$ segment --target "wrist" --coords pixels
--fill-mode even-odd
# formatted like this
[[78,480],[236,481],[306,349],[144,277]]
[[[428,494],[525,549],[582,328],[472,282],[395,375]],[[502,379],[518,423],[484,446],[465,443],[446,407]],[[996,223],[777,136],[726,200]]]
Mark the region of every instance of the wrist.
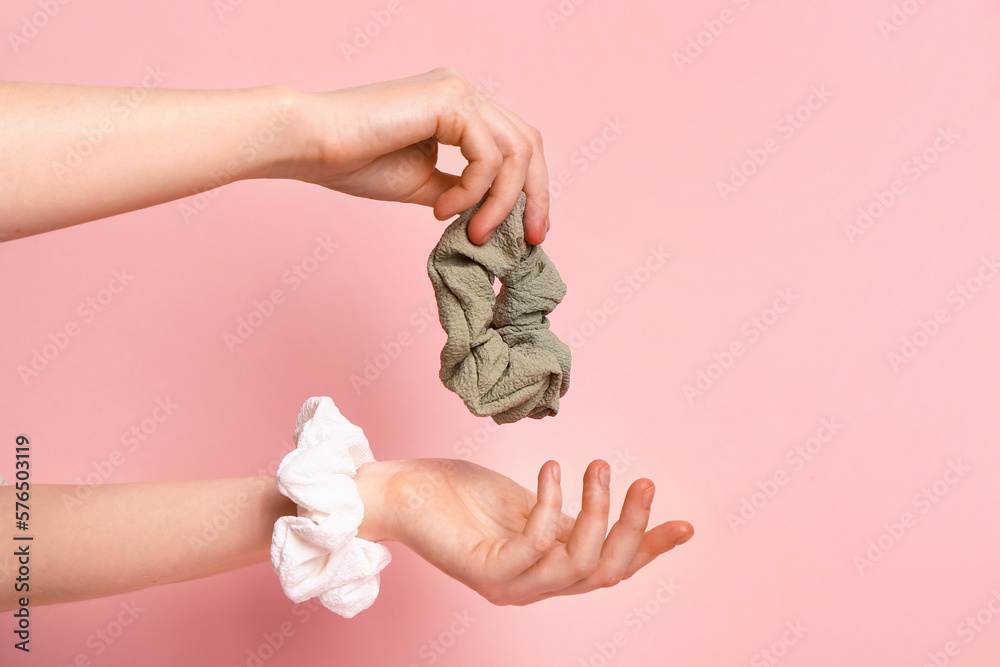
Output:
[[297,179],[303,170],[303,165],[308,161],[309,141],[304,114],[306,94],[290,86],[282,85],[270,85],[248,91],[253,98],[256,121],[252,123],[251,130],[240,148],[242,158],[253,162],[255,166],[241,174],[246,179],[260,178]]
[[393,479],[400,469],[402,462],[389,460],[365,463],[357,469],[354,480],[364,507],[364,517],[358,529],[358,538],[373,542],[398,539],[394,521],[395,515],[392,497]]

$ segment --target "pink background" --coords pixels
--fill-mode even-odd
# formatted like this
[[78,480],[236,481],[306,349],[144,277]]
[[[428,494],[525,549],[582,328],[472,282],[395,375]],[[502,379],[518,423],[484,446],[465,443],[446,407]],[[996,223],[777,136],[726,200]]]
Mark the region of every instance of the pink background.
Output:
[[[273,467],[289,445],[296,410],[311,395],[331,395],[349,418],[364,427],[378,458],[466,456],[530,486],[545,459],[559,459],[571,504],[588,461],[601,457],[617,465],[612,500],[619,503],[631,479],[647,475],[658,484],[653,520],[686,519],[696,526],[696,538],[616,588],[521,608],[495,608],[396,544],[376,605],[351,621],[284,598],[269,565],[113,598],[34,610],[32,664],[160,665],[271,665],[724,665],[989,665],[1000,655],[1000,602],[997,423],[1000,282],[989,265],[1000,251],[998,164],[1000,157],[1000,11],[994,2],[702,2],[633,4],[511,1],[502,5],[398,0],[397,13],[350,59],[341,51],[387,2],[238,3],[220,18],[214,3],[68,2],[16,51],[9,38],[40,10],[37,0],[8,0],[3,9],[0,76],[7,79],[140,86],[147,67],[161,68],[167,88],[237,87],[279,82],[310,90],[339,88],[453,66],[543,132],[554,193],[549,251],[570,289],[552,328],[574,347],[573,383],[558,417],[497,428],[470,415],[435,375],[444,335],[436,321],[424,261],[443,229],[427,209],[355,199],[295,182],[247,182],[225,187],[185,221],[179,202],[0,246],[3,343],[0,353],[0,473],[11,477],[15,434],[32,436],[36,482],[75,483],[102,467],[109,482],[245,476]],[[232,352],[222,337],[277,287],[286,301]],[[16,369],[73,321],[81,330],[38,376],[23,382]],[[123,269],[135,278],[90,322],[77,309]],[[327,238],[339,246],[296,290],[281,278]],[[143,609],[111,645],[97,641],[130,602]],[[107,469],[124,431],[145,424],[144,440]],[[378,360],[384,367],[370,385],[355,389],[350,378]],[[379,353],[403,332],[412,339],[389,364]],[[866,231],[848,233],[861,206],[877,215]],[[159,398],[177,406],[163,423],[149,421]],[[0,663],[16,664],[5,619]],[[651,247],[671,256],[649,271]],[[701,396],[685,397],[703,371]],[[890,353],[913,357],[894,368]]]

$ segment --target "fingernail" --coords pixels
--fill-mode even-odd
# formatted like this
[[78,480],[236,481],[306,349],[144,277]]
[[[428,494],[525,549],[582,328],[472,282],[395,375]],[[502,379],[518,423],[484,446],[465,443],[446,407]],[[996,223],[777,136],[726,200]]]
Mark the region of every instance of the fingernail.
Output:
[[552,469],[552,475],[556,483],[561,483],[561,472],[559,464],[555,463]]
[[674,546],[678,546],[688,541],[693,537],[693,533],[686,533],[679,538],[674,542]]
[[655,486],[650,486],[643,494],[642,498],[642,502],[645,509],[650,510],[655,491]]
[[550,227],[550,218],[547,216],[545,220],[545,229],[546,233],[549,231]]
[[599,480],[601,485],[603,489],[608,490],[610,481],[610,467],[606,465],[601,467],[599,474]]

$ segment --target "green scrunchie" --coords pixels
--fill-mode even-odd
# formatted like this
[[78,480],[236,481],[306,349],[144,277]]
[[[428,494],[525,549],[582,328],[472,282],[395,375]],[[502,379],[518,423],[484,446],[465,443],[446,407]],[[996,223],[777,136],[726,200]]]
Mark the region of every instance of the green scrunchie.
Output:
[[[552,262],[540,247],[526,244],[522,223],[526,196],[522,193],[513,209],[485,244],[477,246],[468,240],[467,224],[483,201],[464,212],[446,231],[428,259],[428,271],[437,299],[440,321],[448,337],[441,354],[440,377],[445,386],[459,395],[475,416],[492,416],[496,423],[513,423],[527,416],[538,419],[558,413],[559,399],[569,388],[571,350],[550,331],[547,316],[563,298],[567,290]],[[494,276],[503,283],[498,295],[493,292]]]

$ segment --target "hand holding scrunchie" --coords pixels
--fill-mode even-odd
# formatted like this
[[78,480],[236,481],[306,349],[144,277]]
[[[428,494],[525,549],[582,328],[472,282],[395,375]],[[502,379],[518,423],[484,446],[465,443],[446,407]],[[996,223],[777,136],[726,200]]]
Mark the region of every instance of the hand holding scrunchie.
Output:
[[[566,289],[553,263],[539,246],[530,245],[524,240],[523,219],[526,198],[522,192],[513,210],[483,245],[475,245],[468,239],[467,226],[482,202],[467,210],[447,228],[428,260],[428,271],[437,299],[440,322],[449,336],[441,354],[440,380],[463,399],[471,412],[478,416],[492,416],[497,423],[511,423],[526,417],[541,418],[558,413],[560,397],[569,389],[571,350],[549,330],[547,316],[564,297]],[[498,296],[493,289],[494,276],[503,283]]]
[[391,557],[387,547],[355,537],[364,516],[364,508],[353,478],[360,465],[374,460],[363,431],[345,419],[329,397],[313,397],[305,402],[298,417],[294,437],[297,448],[284,457],[278,469],[277,480],[279,490],[298,505],[298,517],[281,517],[275,524],[272,538],[271,560],[286,595],[296,603],[318,596],[323,605],[348,619],[372,605],[379,591],[379,573],[389,562]]

